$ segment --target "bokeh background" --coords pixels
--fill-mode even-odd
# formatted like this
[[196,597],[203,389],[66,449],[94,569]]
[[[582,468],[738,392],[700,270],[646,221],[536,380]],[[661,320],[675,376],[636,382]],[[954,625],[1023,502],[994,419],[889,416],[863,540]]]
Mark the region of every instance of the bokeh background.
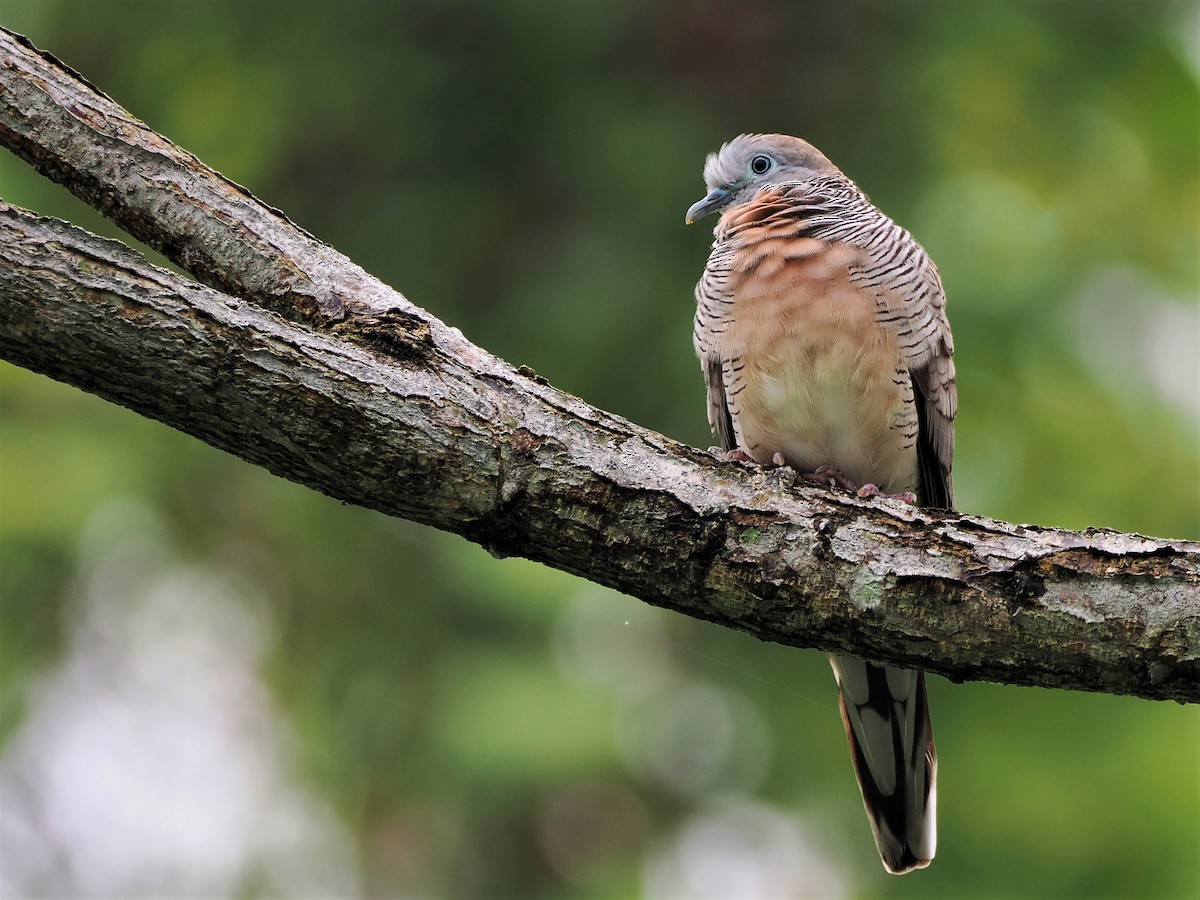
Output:
[[[0,894],[69,896],[856,897],[1200,896],[1200,715],[1177,704],[932,679],[931,698],[941,760],[939,857],[928,871],[896,880],[880,868],[853,780],[829,670],[821,653],[794,651],[670,614],[523,560],[497,560],[461,539],[334,502],[75,389],[0,363]],[[684,441],[707,447],[703,384],[691,348],[692,287],[707,257],[708,224],[684,228],[683,211],[700,196],[703,155],[740,131],[791,131],[815,142],[932,253],[945,281],[961,372],[956,493],[962,510],[1025,522],[1200,539],[1198,5],[1131,0],[1127,2],[329,2],[0,0],[0,22],[33,38],[150,124],[490,350],[601,406]],[[114,237],[120,232],[8,154],[0,156],[0,197]]]

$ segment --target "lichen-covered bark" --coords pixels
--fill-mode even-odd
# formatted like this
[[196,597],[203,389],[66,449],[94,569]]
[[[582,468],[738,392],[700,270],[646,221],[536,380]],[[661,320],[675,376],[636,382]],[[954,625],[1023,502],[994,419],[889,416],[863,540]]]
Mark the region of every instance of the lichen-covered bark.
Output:
[[134,251],[58,222],[0,206],[0,352],[5,358],[111,399],[331,496],[463,534],[497,553],[525,555],[663,606],[785,643],[851,652],[924,668],[957,679],[979,679],[1200,701],[1200,545],[1103,531],[1070,532],[931,513],[794,485],[791,474],[722,462],[589,406],[488,354],[124,112],[67,68],[0,30],[0,141],[212,287],[204,287],[151,267]]

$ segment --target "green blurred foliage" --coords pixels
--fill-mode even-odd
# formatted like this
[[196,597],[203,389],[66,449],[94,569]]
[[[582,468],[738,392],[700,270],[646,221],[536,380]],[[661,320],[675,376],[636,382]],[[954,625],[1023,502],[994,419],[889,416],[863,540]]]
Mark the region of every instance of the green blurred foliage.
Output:
[[[956,487],[961,509],[1012,520],[1200,538],[1200,459],[1196,307],[1200,129],[1195,4],[1149,2],[532,2],[211,2],[3,0],[2,21],[71,65],[126,108],[488,349],[603,407],[690,443],[707,446],[702,382],[690,347],[691,289],[707,257],[707,229],[682,227],[683,210],[700,195],[703,155],[740,131],[786,131],[810,138],[928,248],[944,274],[961,378]],[[6,365],[0,367],[0,739],[18,729],[73,625],[80,536],[96,509],[126,497],[153,507],[186,557],[255,583],[274,636],[263,675],[295,732],[294,772],[327,798],[357,842],[364,892],[496,896],[626,896],[646,890],[648,861],[696,818],[733,795],[797,817],[855,896],[1195,896],[1200,887],[1200,720],[1194,710],[1130,699],[935,681],[930,689],[941,757],[940,857],[928,871],[899,880],[883,875],[859,807],[825,660],[657,611],[522,560],[496,560],[462,540],[335,503],[81,392]],[[0,197],[117,238],[119,231],[7,154],[0,161]]]

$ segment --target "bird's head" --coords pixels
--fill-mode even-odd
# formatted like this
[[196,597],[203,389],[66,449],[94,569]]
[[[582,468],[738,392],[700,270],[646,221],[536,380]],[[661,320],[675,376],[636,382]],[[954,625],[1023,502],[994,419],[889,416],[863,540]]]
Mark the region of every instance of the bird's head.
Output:
[[816,176],[838,172],[837,168],[817,149],[803,139],[779,134],[743,134],[724,144],[719,151],[709,154],[704,169],[704,178],[708,194],[688,209],[685,221],[690,224],[707,215],[748,201],[763,187],[787,182],[802,181]]

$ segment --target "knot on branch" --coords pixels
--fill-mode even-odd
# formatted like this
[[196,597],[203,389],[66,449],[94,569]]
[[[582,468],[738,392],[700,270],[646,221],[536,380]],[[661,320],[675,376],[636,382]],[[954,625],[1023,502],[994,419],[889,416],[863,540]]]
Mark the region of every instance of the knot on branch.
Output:
[[379,313],[356,314],[332,326],[331,330],[340,337],[366,347],[395,363],[408,367],[427,366],[434,352],[435,347],[429,323],[416,314],[398,309],[390,309]]

